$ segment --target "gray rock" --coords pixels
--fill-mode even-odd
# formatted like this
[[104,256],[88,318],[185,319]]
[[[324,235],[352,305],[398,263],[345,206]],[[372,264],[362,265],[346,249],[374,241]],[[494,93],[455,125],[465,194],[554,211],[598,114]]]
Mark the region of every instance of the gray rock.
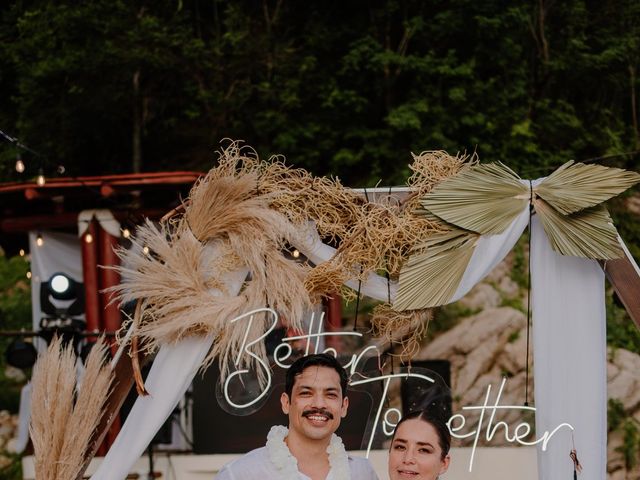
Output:
[[499,306],[502,300],[499,292],[490,285],[485,283],[480,283],[475,286],[468,294],[459,301],[461,305],[473,310],[490,308]]

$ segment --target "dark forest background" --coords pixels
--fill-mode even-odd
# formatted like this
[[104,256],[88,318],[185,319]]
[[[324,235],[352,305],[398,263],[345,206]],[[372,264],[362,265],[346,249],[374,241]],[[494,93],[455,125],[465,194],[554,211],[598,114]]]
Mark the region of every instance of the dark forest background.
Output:
[[[216,151],[222,138],[243,139],[263,157],[282,153],[290,164],[308,169],[317,175],[338,175],[347,186],[400,185],[407,179],[411,152],[438,149],[477,152],[482,162],[501,160],[525,178],[543,177],[568,160],[589,161],[640,170],[637,88],[640,63],[640,2],[633,0],[428,0],[346,1],[240,0],[72,1],[16,0],[0,3],[0,128],[44,155],[44,159],[22,150],[26,172],[15,172],[16,144],[0,141],[0,182],[31,180],[42,167],[46,176],[55,176],[57,164],[66,166],[65,176],[185,169],[206,171],[214,165]],[[29,307],[29,289],[23,278],[29,264],[22,259],[0,256],[0,311],[4,325],[18,325]],[[608,343],[640,353],[640,334],[618,301],[609,296]],[[624,196],[608,204],[619,230],[636,259],[640,259],[640,222]]]
[[[16,173],[16,143],[0,141],[0,182],[31,181],[42,167],[49,178],[62,163],[68,176],[171,170],[207,171],[215,163],[215,152],[222,138],[242,139],[263,157],[282,153],[289,163],[320,175],[335,175],[348,186],[402,185],[409,174],[410,153],[433,150],[477,152],[482,162],[502,161],[526,179],[544,176],[570,159],[640,170],[638,111],[640,52],[640,2],[636,0],[305,0],[105,0],[79,1],[12,0],[0,2],[0,130],[16,137],[44,157],[21,150],[26,172]],[[15,328],[30,324],[30,290],[25,275],[30,266],[25,258],[8,258],[0,251],[0,327]],[[640,352],[640,332],[609,291],[607,331],[609,345]],[[630,194],[608,204],[618,227],[636,259],[640,259],[640,216],[627,208]],[[3,357],[0,361],[0,408],[16,411],[20,382],[5,378]],[[18,457],[0,472],[1,478],[20,478]],[[634,459],[640,444],[640,427],[634,425],[628,449]]]
[[[582,160],[630,152],[640,148],[637,108],[638,69],[640,62],[640,3],[633,0],[513,0],[316,1],[256,0],[217,1],[177,0],[151,1],[97,0],[85,1],[4,1],[0,9],[0,127],[46,155],[45,174],[54,175],[56,164],[64,163],[68,176],[177,169],[209,170],[215,160],[214,151],[223,137],[243,139],[263,156],[280,153],[291,163],[320,175],[335,174],[352,186],[403,183],[411,153],[434,149],[477,151],[482,162],[501,160],[525,177],[542,176],[569,159]],[[14,171],[16,152],[10,144],[0,145],[0,179],[4,182],[35,175],[42,161],[24,154],[27,171],[21,178]],[[638,155],[627,154],[605,161],[637,170]]]

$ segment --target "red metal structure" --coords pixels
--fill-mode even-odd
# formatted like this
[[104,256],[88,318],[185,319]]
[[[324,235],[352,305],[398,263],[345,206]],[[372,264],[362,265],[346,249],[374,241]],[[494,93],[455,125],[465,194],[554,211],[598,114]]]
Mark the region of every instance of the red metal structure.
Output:
[[[167,172],[50,179],[42,186],[32,183],[10,183],[0,184],[0,245],[8,255],[16,254],[21,248],[27,250],[29,231],[55,230],[78,235],[78,216],[83,210],[108,209],[118,221],[130,230],[144,218],[157,219],[180,203],[187,195],[192,185],[203,174],[196,172]],[[91,332],[115,332],[120,328],[122,320],[119,308],[104,290],[119,283],[119,277],[116,271],[101,267],[117,265],[119,261],[113,250],[121,240],[101,227],[98,221],[93,217],[82,237],[81,248],[85,302],[86,331]],[[117,435],[120,426],[117,415],[106,436],[107,440],[100,453],[104,453]]]

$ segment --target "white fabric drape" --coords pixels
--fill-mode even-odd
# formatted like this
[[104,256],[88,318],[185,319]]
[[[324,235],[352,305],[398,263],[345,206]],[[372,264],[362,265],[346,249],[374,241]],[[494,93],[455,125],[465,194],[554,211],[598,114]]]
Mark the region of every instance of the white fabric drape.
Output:
[[145,381],[145,386],[151,394],[144,397],[138,397],[117,438],[98,469],[91,478],[95,480],[113,480],[126,478],[137,459],[142,455],[156,433],[172,412],[188,388],[201,365],[213,341],[213,337],[201,338],[192,337],[173,345],[165,345],[161,348]]
[[[606,465],[606,350],[603,273],[595,261],[559,255],[552,251],[546,235],[534,216],[531,251],[532,258],[533,344],[536,420],[537,438],[563,423],[570,423],[575,429],[575,445],[584,467],[581,480],[594,480],[604,478]],[[191,339],[178,345],[162,347],[146,382],[151,396],[138,399],[123,428],[93,480],[124,478],[135,461],[139,457],[186,390],[211,344],[211,339]],[[510,251],[528,224],[528,205],[506,231],[499,235],[481,237],[452,301],[459,299],[488,274]],[[544,452],[539,448],[539,479],[546,480],[571,478],[572,466],[569,454],[572,447],[570,430],[563,428],[554,434]],[[314,228],[308,228],[307,240],[295,246],[316,265],[328,260],[335,254],[335,249],[322,243]],[[394,300],[398,285],[372,273],[360,287],[363,294],[382,301]],[[235,282],[230,282],[229,293],[238,292],[243,276],[239,275]],[[358,282],[350,282],[348,286],[358,289]]]
[[100,227],[111,235],[117,238],[121,237],[120,222],[116,220],[111,211],[106,209],[92,209],[90,210],[82,210],[78,216],[78,237],[81,237],[86,231],[94,217],[99,224]]
[[[531,258],[535,401],[537,438],[541,437],[546,430],[550,432],[563,422],[574,426],[575,449],[584,468],[580,480],[600,480],[606,477],[607,428],[606,421],[606,326],[604,273],[596,261],[587,259],[560,255],[553,251],[538,219],[533,218]],[[546,453],[538,447],[539,480],[573,479],[573,464],[569,456],[573,444],[570,428],[561,428],[551,439]]]
[[501,234],[489,236],[481,236],[478,241],[471,258],[468,266],[455,293],[450,302],[454,302],[460,299],[469,292],[472,288],[492,271],[505,257],[509,253],[520,237],[528,224],[529,218],[528,206],[521,213],[511,225]]

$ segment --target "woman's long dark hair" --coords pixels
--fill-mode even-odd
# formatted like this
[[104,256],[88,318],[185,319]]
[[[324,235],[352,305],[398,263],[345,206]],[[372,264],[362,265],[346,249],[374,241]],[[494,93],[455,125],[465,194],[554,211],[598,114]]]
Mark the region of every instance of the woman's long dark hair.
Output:
[[451,443],[451,437],[449,429],[441,414],[430,410],[425,409],[425,410],[412,411],[405,415],[398,423],[395,428],[392,439],[392,443],[399,426],[406,421],[412,419],[419,419],[433,426],[438,436],[438,442],[442,452],[441,457],[443,461],[449,452]]

